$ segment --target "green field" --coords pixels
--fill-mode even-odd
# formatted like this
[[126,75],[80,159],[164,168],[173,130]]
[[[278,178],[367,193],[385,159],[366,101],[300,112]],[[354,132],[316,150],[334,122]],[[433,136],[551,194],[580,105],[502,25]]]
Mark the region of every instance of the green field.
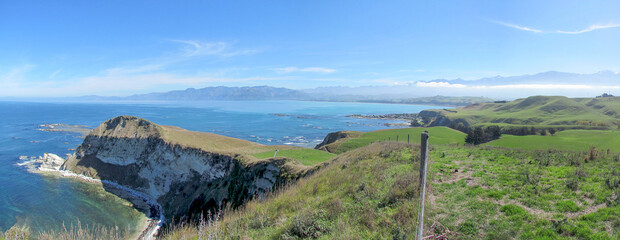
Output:
[[491,146],[527,149],[527,150],[550,149],[580,151],[585,151],[592,147],[602,150],[609,149],[614,152],[620,152],[620,131],[616,130],[566,130],[556,133],[554,137],[549,135],[545,136],[534,135],[526,136],[503,135],[500,139],[487,143],[484,145]]
[[[303,149],[296,149],[282,150],[278,151],[277,157],[286,157],[299,160],[303,164],[309,166],[322,162],[326,161],[332,158],[337,155],[328,152],[312,149]],[[255,154],[252,155],[259,159],[273,158],[275,151],[274,149],[273,151],[269,151]]]
[[[593,161],[583,161],[588,153],[571,154],[559,151],[542,153],[528,150],[490,148],[470,146],[438,145],[431,148],[428,181],[424,236],[446,234],[447,239],[618,239],[620,232],[620,172],[616,171],[620,166],[616,155],[599,156]],[[418,148],[405,143],[379,142],[339,155],[333,162],[311,176],[292,184],[266,199],[256,199],[246,204],[244,208],[226,214],[220,223],[196,226],[183,225],[163,233],[165,239],[194,239],[212,231],[222,239],[415,239],[419,199],[419,153]]]
[[453,121],[457,119],[466,121],[470,126],[485,126],[489,125],[508,126],[534,126],[538,128],[548,128],[552,127],[556,128],[617,129],[620,121],[620,97],[600,98],[570,98],[559,96],[533,96],[527,98],[519,99],[505,103],[486,103],[474,104],[466,107],[453,109],[431,110],[427,110],[440,113]]
[[410,143],[420,143],[420,137],[422,132],[429,131],[430,140],[429,141],[430,144],[450,144],[463,143],[466,135],[464,133],[445,127],[432,127],[430,128],[408,128],[396,129],[382,130],[364,133],[359,138],[355,138],[341,144],[335,153],[341,153],[365,146],[369,145],[374,142],[383,141],[397,141],[407,143],[408,135]]

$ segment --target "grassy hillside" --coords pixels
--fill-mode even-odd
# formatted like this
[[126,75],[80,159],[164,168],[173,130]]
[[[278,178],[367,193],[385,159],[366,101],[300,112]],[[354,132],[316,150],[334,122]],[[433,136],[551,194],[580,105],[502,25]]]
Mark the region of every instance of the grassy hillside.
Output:
[[[430,155],[429,184],[426,203],[424,235],[443,234],[450,239],[617,239],[620,235],[620,177],[618,156],[602,154],[586,162],[587,152],[575,153],[556,151],[541,152],[446,145],[433,145]],[[418,152],[412,145],[380,142],[339,155],[326,167],[313,175],[294,184],[264,200],[251,202],[243,209],[227,212],[220,221],[178,226],[164,234],[164,239],[195,239],[210,233],[224,239],[414,239],[418,206]]]
[[[225,239],[293,239],[308,238],[331,239],[410,239],[414,237],[417,213],[418,178],[417,164],[412,164],[411,159],[417,155],[417,151],[412,151],[412,147],[404,143],[397,144],[376,143],[369,146],[346,153],[336,158],[329,166],[275,194],[265,201],[253,201],[247,204],[244,209],[227,213],[219,224],[203,225],[203,234],[211,231]],[[171,230],[164,239],[194,239],[201,234],[198,228],[186,225]]]
[[605,150],[609,149],[614,152],[620,152],[620,131],[616,130],[567,130],[556,133],[554,137],[550,135],[544,136],[535,135],[525,136],[504,135],[499,139],[487,143],[484,145],[502,147],[528,149],[528,150],[545,149],[570,150],[575,151],[585,151],[592,147]]
[[602,98],[574,99],[558,96],[534,96],[505,103],[482,103],[470,105],[466,107],[454,109],[432,110],[441,114],[452,120],[459,119],[465,120],[471,125],[529,126],[576,128],[584,128],[617,129],[620,123],[620,119],[618,115],[620,111],[620,97]]
[[[302,148],[298,149],[279,150],[276,157],[286,157],[299,160],[303,164],[309,166],[326,161],[336,156],[336,155],[328,152],[312,149],[307,149]],[[253,154],[253,156],[259,159],[265,159],[274,157],[275,150],[264,152],[261,153]]]
[[344,142],[342,142],[335,152],[337,153],[341,153],[365,146],[366,146],[374,142],[383,141],[397,141],[407,143],[408,135],[410,143],[420,143],[420,134],[425,131],[429,131],[430,141],[436,144],[449,144],[462,143],[465,137],[464,133],[445,127],[433,127],[431,128],[407,128],[383,130],[363,133],[357,138],[351,138]]

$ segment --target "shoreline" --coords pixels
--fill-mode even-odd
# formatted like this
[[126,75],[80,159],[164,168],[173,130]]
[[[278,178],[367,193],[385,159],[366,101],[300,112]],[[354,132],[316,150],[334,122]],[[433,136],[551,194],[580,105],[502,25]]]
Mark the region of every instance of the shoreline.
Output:
[[[148,212],[143,219],[142,218],[136,228],[143,230],[138,231],[130,236],[140,240],[154,240],[165,220],[162,208],[157,202],[153,200],[145,194],[114,182],[92,178],[84,175],[78,174],[65,170],[43,167],[37,167],[29,171],[39,174],[53,174],[62,177],[71,178],[90,183],[100,183],[102,188],[107,192],[130,202],[135,210]],[[111,188],[117,191],[109,191],[109,188]],[[104,189],[107,185],[108,189]]]

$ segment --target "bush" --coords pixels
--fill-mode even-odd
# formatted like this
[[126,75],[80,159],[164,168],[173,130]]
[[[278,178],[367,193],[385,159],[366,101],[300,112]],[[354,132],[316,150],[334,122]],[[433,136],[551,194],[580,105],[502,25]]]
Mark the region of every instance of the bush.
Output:
[[574,177],[569,177],[565,182],[567,188],[573,191],[577,191],[579,186],[579,182],[578,178]]
[[327,216],[326,212],[322,210],[319,210],[315,212],[311,212],[305,211],[300,213],[294,216],[292,222],[290,226],[281,236],[282,239],[314,238],[318,238],[323,234],[329,232],[329,225],[327,221]]

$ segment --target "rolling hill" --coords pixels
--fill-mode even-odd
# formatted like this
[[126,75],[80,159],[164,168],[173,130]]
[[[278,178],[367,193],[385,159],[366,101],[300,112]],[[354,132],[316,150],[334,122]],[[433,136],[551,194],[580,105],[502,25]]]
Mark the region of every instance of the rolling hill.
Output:
[[616,129],[620,124],[619,111],[620,113],[620,97],[596,98],[570,98],[559,96],[534,96],[520,99],[509,102],[479,103],[460,108],[450,109],[426,110],[417,115],[426,126],[447,126],[461,122],[467,126],[486,126],[490,125],[509,126],[525,126],[548,127],[571,129]]

